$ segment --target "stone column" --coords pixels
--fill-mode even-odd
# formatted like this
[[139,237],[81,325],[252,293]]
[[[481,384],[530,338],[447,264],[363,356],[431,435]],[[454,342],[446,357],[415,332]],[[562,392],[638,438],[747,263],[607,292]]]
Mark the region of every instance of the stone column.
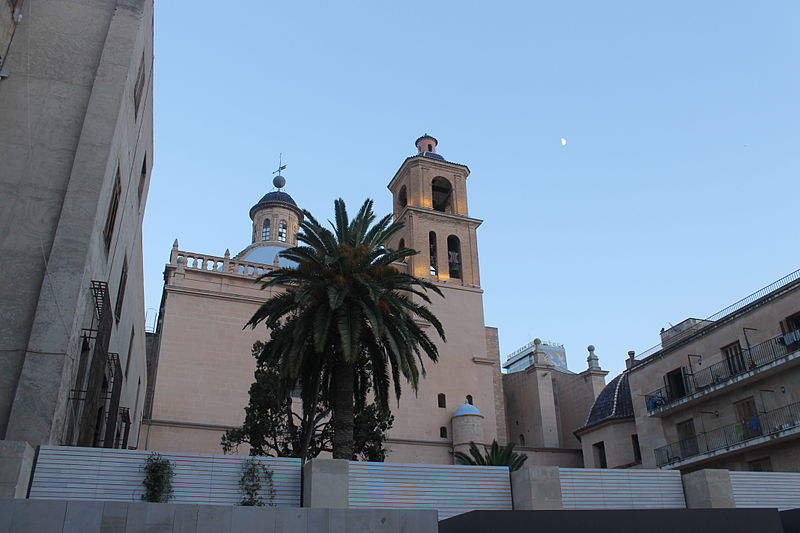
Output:
[[563,509],[559,467],[553,466],[529,465],[511,473],[511,480],[514,510],[549,510]]
[[729,470],[720,469],[705,469],[682,475],[682,480],[687,507],[691,509],[696,508],[735,508],[735,504]]
[[303,489],[302,506],[314,508],[347,508],[349,504],[349,462],[341,459],[312,459],[303,465]]
[[27,442],[23,441],[0,440],[0,498],[26,498],[34,461],[34,450]]

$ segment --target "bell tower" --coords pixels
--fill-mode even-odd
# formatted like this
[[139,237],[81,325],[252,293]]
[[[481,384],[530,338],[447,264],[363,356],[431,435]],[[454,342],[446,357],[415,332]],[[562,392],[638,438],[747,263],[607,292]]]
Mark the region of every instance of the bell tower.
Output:
[[480,287],[480,281],[476,240],[476,230],[482,221],[468,216],[466,180],[470,172],[467,166],[447,161],[437,152],[438,141],[426,133],[415,141],[417,154],[406,159],[388,185],[393,197],[393,207],[394,219],[405,222],[405,226],[395,237],[391,244],[395,247],[406,247],[421,251],[418,255],[409,258],[409,269],[411,273],[449,283]]

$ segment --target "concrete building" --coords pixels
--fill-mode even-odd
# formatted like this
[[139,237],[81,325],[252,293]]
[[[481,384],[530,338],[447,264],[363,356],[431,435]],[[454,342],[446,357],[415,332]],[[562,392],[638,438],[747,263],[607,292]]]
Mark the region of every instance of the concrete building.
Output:
[[626,371],[611,382],[598,398],[585,425],[575,433],[582,439],[585,466],[668,468],[687,472],[705,468],[722,468],[732,470],[766,470],[800,472],[800,309],[800,269],[739,301],[706,319],[688,319],[660,333],[663,342],[636,359],[630,351]]
[[[504,370],[509,373],[524,370],[534,364],[534,350],[536,347],[536,339],[517,349],[506,357],[506,363],[502,365]],[[550,341],[540,341],[538,346],[540,351],[546,355],[553,366],[561,370],[568,371],[568,367],[566,355],[566,351],[563,344]]]
[[152,0],[107,0],[85,1],[4,0],[0,2],[0,124],[0,247],[5,262],[0,286],[0,437],[3,450],[25,450],[24,443],[102,446],[134,446],[146,388],[141,233],[152,159]]
[[[485,327],[478,261],[476,230],[482,221],[469,216],[467,201],[468,166],[447,161],[436,152],[437,140],[425,134],[416,141],[417,153],[407,158],[390,181],[395,219],[406,223],[391,245],[406,246],[423,252],[410,258],[405,268],[438,284],[446,298],[434,297],[431,308],[443,323],[449,342],[439,344],[440,362],[426,365],[427,375],[420,383],[418,394],[405,387],[388,441],[390,462],[452,463],[453,447],[475,442],[506,441],[504,402],[496,328]],[[252,244],[233,257],[228,250],[221,257],[182,251],[176,242],[165,270],[165,282],[157,333],[156,375],[141,443],[150,449],[220,453],[220,438],[225,430],[241,424],[255,365],[250,353],[253,342],[267,337],[264,329],[241,330],[261,302],[282,289],[261,290],[253,280],[281,263],[276,253],[293,243],[302,215],[292,197],[281,189],[266,194],[250,211]],[[457,408],[466,403],[471,407],[454,418]]]

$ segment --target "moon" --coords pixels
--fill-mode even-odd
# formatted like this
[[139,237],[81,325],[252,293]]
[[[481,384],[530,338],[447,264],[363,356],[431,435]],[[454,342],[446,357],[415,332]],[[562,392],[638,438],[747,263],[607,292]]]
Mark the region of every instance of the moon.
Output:
[[561,140],[561,144],[562,146],[566,146],[567,145],[567,141],[566,138],[563,137],[559,140]]

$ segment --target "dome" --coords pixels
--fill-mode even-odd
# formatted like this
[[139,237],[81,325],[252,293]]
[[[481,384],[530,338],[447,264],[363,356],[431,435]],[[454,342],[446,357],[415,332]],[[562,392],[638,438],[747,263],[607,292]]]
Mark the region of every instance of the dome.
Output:
[[287,203],[293,206],[297,205],[293,199],[289,194],[282,191],[272,191],[263,196],[258,203],[259,204],[270,202],[276,202]]
[[260,199],[258,203],[251,208],[249,213],[252,220],[254,215],[259,209],[269,206],[272,204],[283,204],[296,211],[302,220],[302,213],[293,198],[289,194],[282,191],[273,191],[266,194]]
[[[235,259],[255,263],[259,263],[272,266],[275,258],[280,252],[288,249],[282,246],[262,245],[252,245],[241,252]],[[292,268],[296,266],[296,262],[278,256],[279,267]]]
[[627,373],[622,373],[606,385],[598,396],[593,405],[584,428],[611,419],[631,417],[634,415],[630,389]]
[[460,416],[465,415],[481,415],[480,411],[473,405],[468,403],[464,403],[457,408],[452,415],[452,417]]

